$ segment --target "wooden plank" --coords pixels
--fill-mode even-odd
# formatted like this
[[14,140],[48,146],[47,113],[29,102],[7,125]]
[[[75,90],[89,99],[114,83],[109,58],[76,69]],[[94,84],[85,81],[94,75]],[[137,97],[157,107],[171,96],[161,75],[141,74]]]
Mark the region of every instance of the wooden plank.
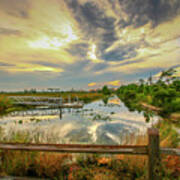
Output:
[[8,143],[4,142],[0,142],[0,146],[1,144],[8,145],[27,145],[34,146],[38,145],[39,146],[50,146],[65,147],[85,147],[100,148],[113,148],[111,149],[116,148],[114,149],[119,148],[133,148],[131,147],[138,148],[147,148],[147,146],[145,145],[108,145],[92,144],[55,144],[43,143],[39,144],[33,143],[23,143],[7,142]]
[[172,148],[160,148],[160,150],[161,154],[165,154],[172,155],[180,156],[180,149]]
[[102,153],[121,154],[132,154],[146,155],[147,153],[147,146],[117,146],[99,145],[92,145],[74,144],[60,144],[56,145],[50,144],[32,144],[6,143],[0,143],[0,149],[3,150],[16,150],[35,151],[56,152],[71,153]]
[[160,157],[159,140],[159,133],[158,129],[153,128],[149,128],[148,131],[148,142],[149,140],[148,145],[148,179],[151,180],[160,180],[161,178],[159,174],[160,174]]

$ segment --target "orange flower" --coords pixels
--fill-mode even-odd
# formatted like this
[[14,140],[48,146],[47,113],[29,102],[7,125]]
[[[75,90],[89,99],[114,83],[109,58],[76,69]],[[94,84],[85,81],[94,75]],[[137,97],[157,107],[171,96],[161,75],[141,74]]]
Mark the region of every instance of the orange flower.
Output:
[[99,159],[98,158],[98,163],[99,165],[103,165],[107,164],[112,160],[109,158],[103,157]]

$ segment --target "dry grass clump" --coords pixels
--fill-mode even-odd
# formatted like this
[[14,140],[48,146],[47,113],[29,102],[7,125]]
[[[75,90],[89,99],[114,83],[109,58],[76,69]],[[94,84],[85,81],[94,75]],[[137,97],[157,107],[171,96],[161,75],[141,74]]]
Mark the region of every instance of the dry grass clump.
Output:
[[[28,176],[31,176],[43,178],[71,180],[120,180],[130,180],[134,179],[141,180],[147,180],[147,165],[148,161],[147,156],[129,155],[86,155],[76,155],[68,154],[50,153],[30,152],[10,151],[0,151],[0,175]],[[162,177],[167,180],[178,179],[180,172],[180,158],[173,156],[162,156],[161,173]],[[170,147],[175,145],[177,140],[176,133],[170,129],[168,124],[161,125],[160,129],[161,145]],[[15,142],[25,142],[27,143],[35,140],[39,143],[39,138],[32,138],[29,133],[15,132],[8,137],[8,141]],[[127,144],[132,143],[138,145],[148,145],[148,140],[147,136],[139,136],[136,140],[131,142],[131,140],[134,140],[134,136],[132,135],[127,138],[126,142]],[[0,137],[3,132],[0,128],[0,136]]]
[[0,114],[2,114],[7,113],[8,109],[10,109],[12,106],[12,102],[6,97],[2,95],[0,95]]

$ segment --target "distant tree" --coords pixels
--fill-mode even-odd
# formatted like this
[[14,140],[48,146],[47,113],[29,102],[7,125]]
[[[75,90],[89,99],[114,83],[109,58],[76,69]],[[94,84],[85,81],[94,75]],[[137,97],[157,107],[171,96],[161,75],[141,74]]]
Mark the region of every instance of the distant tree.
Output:
[[152,85],[152,76],[150,75],[148,79],[149,85]]
[[144,79],[139,79],[140,84],[143,85],[144,83]]
[[24,94],[27,94],[28,92],[28,90],[26,89],[24,89]]
[[102,89],[102,93],[105,95],[110,95],[111,93],[107,86],[105,84]]
[[29,93],[35,94],[37,92],[35,88],[34,90],[33,88],[29,90]]
[[180,80],[177,79],[173,81],[173,85],[178,93],[179,91],[180,93]]
[[169,85],[170,81],[174,79],[173,75],[175,74],[176,70],[172,68],[169,69],[165,71],[162,71],[160,78],[160,80],[163,80],[166,81]]

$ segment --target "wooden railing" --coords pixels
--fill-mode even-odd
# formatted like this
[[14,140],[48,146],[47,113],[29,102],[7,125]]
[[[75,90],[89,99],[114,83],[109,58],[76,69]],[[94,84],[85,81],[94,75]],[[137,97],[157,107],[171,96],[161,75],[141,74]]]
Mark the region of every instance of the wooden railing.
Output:
[[143,146],[125,145],[105,145],[73,144],[34,144],[12,143],[0,143],[0,149],[3,150],[11,150],[32,151],[39,151],[50,152],[71,153],[100,153],[119,154],[142,155],[147,155],[148,157],[148,180],[157,180],[161,179],[157,170],[161,160],[160,158],[160,154],[168,154],[180,156],[180,149],[168,148],[160,148],[159,143],[159,133],[157,129],[150,128],[149,130],[148,128],[148,145]]

